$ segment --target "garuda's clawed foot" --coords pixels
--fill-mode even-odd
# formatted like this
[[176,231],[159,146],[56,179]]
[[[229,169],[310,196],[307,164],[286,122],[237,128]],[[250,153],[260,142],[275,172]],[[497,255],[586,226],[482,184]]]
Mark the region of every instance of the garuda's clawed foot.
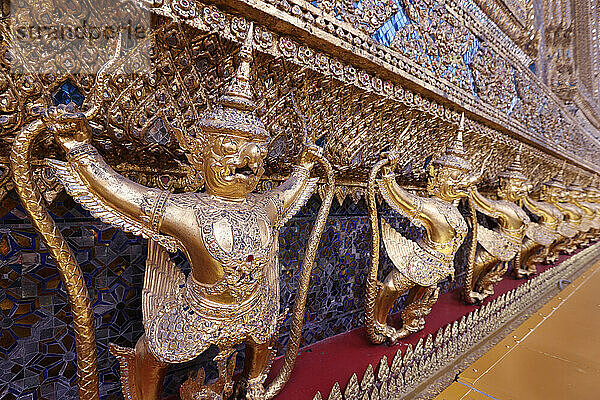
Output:
[[398,340],[406,336],[406,335],[402,336],[400,331],[386,324],[376,323],[375,326],[375,330],[376,334],[382,338],[382,342],[385,341],[389,346],[397,344]]
[[470,304],[480,304],[487,296],[483,294],[476,291],[469,291],[468,295],[463,296],[465,297],[465,301]]
[[265,400],[266,396],[266,391],[264,387],[264,377],[256,377],[258,378],[245,379],[241,379],[237,381],[235,385],[233,399],[238,400]]
[[407,329],[403,327],[403,328],[400,329],[395,332],[397,332],[395,336],[395,341],[397,341],[409,335],[419,331],[420,329],[415,331]]
[[525,279],[536,274],[536,270],[532,270],[520,268],[515,271],[515,277],[518,279]]

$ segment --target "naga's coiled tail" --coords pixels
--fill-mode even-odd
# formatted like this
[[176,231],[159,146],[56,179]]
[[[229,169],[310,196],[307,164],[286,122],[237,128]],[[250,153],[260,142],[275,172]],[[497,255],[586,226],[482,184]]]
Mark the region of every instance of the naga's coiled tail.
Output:
[[305,254],[300,273],[297,295],[293,310],[288,346],[286,350],[281,368],[274,380],[268,387],[266,391],[266,399],[272,399],[280,392],[289,379],[299,350],[301,340],[306,301],[308,292],[308,288],[316,254],[334,195],[335,181],[332,166],[323,156],[319,156],[319,161],[325,171],[327,182],[327,186],[325,196],[317,215],[316,221],[309,237],[307,249]]
[[[32,147],[36,137],[46,130],[46,125],[42,120],[38,119],[24,126],[15,137],[11,150],[10,161],[15,188],[28,215],[33,226],[40,235],[55,263],[65,288],[72,312],[77,358],[79,396],[80,400],[100,400],[96,345],[94,322],[94,316],[88,291],[83,274],[72,251],[65,240],[56,224],[48,213],[42,197],[33,179],[33,170],[31,160]],[[95,88],[91,98],[91,108],[84,113],[87,119],[93,118],[100,109],[102,93],[104,92],[108,78],[105,72],[114,64],[121,50],[121,36],[120,36],[113,56],[108,63],[104,65],[98,73]]]
[[381,168],[390,161],[386,158],[378,162],[372,169],[369,176],[367,198],[371,228],[371,266],[367,279],[365,309],[365,326],[368,338],[374,343],[384,343],[385,337],[377,333],[375,329],[375,302],[378,292],[378,273],[380,258],[380,236],[377,207],[375,198],[376,194],[376,178]]
[[50,254],[55,261],[67,294],[73,317],[79,384],[79,396],[81,400],[99,400],[97,361],[93,311],[84,277],[72,251],[63,237],[58,227],[47,211],[41,195],[33,180],[33,171],[30,160],[32,147],[35,138],[46,129],[42,120],[37,120],[23,127],[13,142],[10,159],[15,188],[28,215],[32,224],[42,238]]
[[472,302],[471,293],[473,286],[475,257],[478,243],[477,238],[477,216],[475,207],[473,201],[469,195],[467,202],[469,209],[471,225],[471,241],[468,255],[465,282],[463,288],[463,299],[468,302]]

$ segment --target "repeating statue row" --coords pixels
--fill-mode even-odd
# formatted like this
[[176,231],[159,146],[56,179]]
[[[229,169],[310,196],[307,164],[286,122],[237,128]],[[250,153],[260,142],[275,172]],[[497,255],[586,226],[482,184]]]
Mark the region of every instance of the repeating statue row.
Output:
[[[173,128],[193,168],[201,172],[205,191],[176,194],[143,186],[118,175],[103,159],[91,144],[91,129],[87,121],[97,111],[97,106],[81,114],[72,105],[46,109],[40,119],[24,127],[14,143],[11,158],[17,188],[25,207],[56,260],[74,310],[81,399],[97,398],[97,376],[93,324],[89,315],[90,305],[76,260],[40,201],[27,167],[33,138],[43,130],[50,130],[67,155],[67,161],[47,160],[70,196],[103,221],[149,240],[142,300],[144,332],[134,348],[112,346],[111,351],[120,360],[123,393],[127,399],[159,399],[167,365],[192,360],[212,345],[218,346],[217,364],[220,378],[207,386],[202,375],[188,380],[181,388],[182,399],[223,399],[233,397],[254,400],[274,398],[290,377],[300,343],[307,291],[315,256],[334,192],[334,174],[320,147],[307,142],[293,172],[279,187],[258,194],[255,190],[263,173],[269,135],[257,114],[250,82],[252,33],[240,52],[237,72],[219,103],[196,122],[197,134]],[[487,161],[478,172],[472,166],[463,147],[464,114],[455,139],[444,153],[428,164],[427,196],[417,196],[397,184],[395,172],[399,151],[386,152],[369,173],[367,195],[372,231],[371,264],[366,287],[365,322],[368,339],[375,343],[393,343],[424,328],[426,315],[434,308],[439,292],[438,283],[454,274],[454,257],[465,239],[471,233],[466,280],[462,292],[465,303],[477,303],[494,293],[494,285],[502,279],[512,261],[515,277],[522,278],[536,274],[536,262],[554,262],[561,251],[569,253],[595,239],[600,232],[600,191],[597,187],[565,186],[561,173],[543,185],[539,201],[530,197],[532,186],[522,171],[519,151],[510,167],[499,176],[498,200],[487,198],[476,189]],[[304,254],[288,346],[281,369],[273,382],[265,387],[282,318],[279,290],[278,231],[313,195],[319,178],[311,177],[316,165],[325,177],[325,195]],[[424,232],[416,240],[405,237],[378,215],[376,196]],[[400,328],[387,324],[388,313],[399,297],[407,293]],[[236,345],[244,342],[246,355],[242,376],[234,383],[233,372]],[[395,266],[382,282],[378,281],[378,266],[382,247]],[[188,277],[169,258],[169,252],[181,250],[192,267]],[[494,227],[478,224],[478,213],[496,221]],[[457,207],[462,198],[467,206],[466,219]]]

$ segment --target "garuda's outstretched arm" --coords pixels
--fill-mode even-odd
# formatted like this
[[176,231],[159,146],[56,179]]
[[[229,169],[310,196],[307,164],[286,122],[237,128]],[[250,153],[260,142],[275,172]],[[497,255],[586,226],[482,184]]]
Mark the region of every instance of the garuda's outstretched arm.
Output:
[[549,212],[545,210],[540,207],[540,203],[532,199],[528,196],[524,196],[524,205],[529,211],[538,216],[542,219],[542,221],[548,224],[554,224],[558,223],[558,219],[553,215]]
[[268,197],[272,199],[272,202],[275,209],[272,210],[274,220],[278,226],[285,224],[306,202],[314,192],[318,179],[316,178],[310,178],[311,171],[317,159],[321,155],[322,151],[318,146],[308,145],[302,155],[299,164],[295,167],[290,177],[279,186],[268,193]]
[[381,193],[386,201],[394,210],[407,217],[413,223],[420,226],[424,226],[428,231],[431,224],[430,219],[427,214],[427,210],[423,206],[423,201],[420,197],[410,193],[399,185],[397,183],[393,172],[394,160],[383,168],[383,175],[379,185]]
[[473,201],[475,208],[479,211],[493,218],[504,218],[504,214],[499,211],[496,205],[493,200],[491,200],[479,193],[476,187],[472,187],[470,197]]
[[83,114],[71,112],[68,108],[50,108],[44,116],[45,122],[49,129],[54,131],[55,137],[67,154],[67,163],[50,159],[46,162],[52,167],[70,195],[85,208],[103,221],[124,230],[156,241],[170,250],[174,250],[176,246],[174,239],[160,234],[160,226],[164,207],[169,193],[137,184],[114,171],[91,144],[91,130]]

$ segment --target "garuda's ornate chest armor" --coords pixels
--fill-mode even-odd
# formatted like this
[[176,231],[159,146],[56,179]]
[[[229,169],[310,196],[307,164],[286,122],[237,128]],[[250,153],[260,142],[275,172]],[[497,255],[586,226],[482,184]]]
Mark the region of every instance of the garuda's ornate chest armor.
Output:
[[[422,235],[415,241],[406,238],[391,227],[386,221],[382,218],[382,235],[387,252],[397,270],[407,278],[421,286],[431,286],[449,276],[454,277],[454,256],[466,236],[468,229],[466,222],[456,207],[442,200],[435,198],[419,198],[420,208],[426,202],[444,216],[447,223],[455,231],[455,235],[448,243],[437,243],[430,240],[426,235]],[[422,223],[417,218],[411,218],[391,201],[387,200],[394,210],[409,218],[412,223],[422,227]],[[380,185],[380,189],[384,198],[388,198],[385,185]],[[452,250],[446,254],[438,250],[449,248]]]

